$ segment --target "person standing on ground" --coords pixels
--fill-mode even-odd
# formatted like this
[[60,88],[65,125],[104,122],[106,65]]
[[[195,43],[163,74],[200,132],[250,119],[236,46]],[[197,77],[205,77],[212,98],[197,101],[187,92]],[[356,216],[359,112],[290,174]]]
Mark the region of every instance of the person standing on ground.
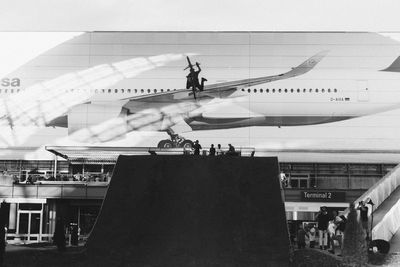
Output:
[[308,233],[309,241],[309,246],[310,248],[314,248],[315,246],[316,231],[314,226],[310,226],[312,227],[310,228]]
[[304,248],[305,248],[306,244],[305,242],[306,236],[306,232],[303,228],[301,225],[297,233],[297,244],[299,249]]
[[194,155],[200,155],[200,149],[202,149],[201,145],[200,145],[198,140],[196,140],[193,146],[194,151]]
[[[328,229],[327,229],[330,239],[330,250],[328,250],[330,253],[335,254],[335,242],[333,241],[337,240],[336,233],[337,225],[336,225],[334,220],[330,220],[328,224]],[[341,246],[341,242],[339,242],[339,246]]]
[[327,247],[327,239],[328,239],[327,235],[327,231],[329,220],[329,216],[326,207],[322,207],[321,206],[320,211],[317,216],[318,227],[319,233],[319,245],[321,250],[325,250]]
[[214,144],[211,144],[211,146],[209,150],[209,156],[215,156],[216,150],[214,147]]
[[366,238],[369,239],[369,235],[368,218],[368,207],[366,206],[364,201],[360,201],[357,209],[360,210],[360,217],[363,228],[365,230],[366,234]]

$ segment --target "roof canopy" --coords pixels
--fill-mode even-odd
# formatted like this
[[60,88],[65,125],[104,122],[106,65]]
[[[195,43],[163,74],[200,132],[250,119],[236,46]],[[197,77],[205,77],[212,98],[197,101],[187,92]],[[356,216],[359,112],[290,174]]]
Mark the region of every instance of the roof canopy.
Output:
[[146,155],[150,154],[157,155],[167,154],[170,155],[183,155],[185,150],[182,148],[176,148],[162,149],[154,147],[109,147],[87,146],[46,146],[46,150],[69,161],[72,164],[115,164],[119,155]]

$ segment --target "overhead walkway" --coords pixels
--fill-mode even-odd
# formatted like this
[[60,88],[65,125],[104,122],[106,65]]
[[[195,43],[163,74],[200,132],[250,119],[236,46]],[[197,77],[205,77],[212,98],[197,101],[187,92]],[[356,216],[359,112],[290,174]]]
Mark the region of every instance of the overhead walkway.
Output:
[[372,239],[383,239],[389,242],[400,228],[400,164],[399,164],[367,191],[353,202],[357,205],[359,201],[365,201],[371,199],[375,205],[374,206],[374,210],[370,217],[372,220]]

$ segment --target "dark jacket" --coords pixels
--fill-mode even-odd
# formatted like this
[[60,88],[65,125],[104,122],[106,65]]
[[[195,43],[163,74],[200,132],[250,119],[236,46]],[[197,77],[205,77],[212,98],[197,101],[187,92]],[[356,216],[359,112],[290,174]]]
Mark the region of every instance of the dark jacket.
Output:
[[325,213],[325,214],[321,212],[322,213],[319,213],[317,217],[318,227],[319,230],[327,230],[328,226],[329,220],[330,219],[328,213]]

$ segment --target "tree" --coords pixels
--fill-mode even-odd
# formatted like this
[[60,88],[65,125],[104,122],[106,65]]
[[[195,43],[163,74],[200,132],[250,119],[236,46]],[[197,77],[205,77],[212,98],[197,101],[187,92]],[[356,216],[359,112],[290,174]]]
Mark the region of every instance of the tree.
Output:
[[353,203],[351,203],[350,206],[350,213],[349,213],[344,234],[343,250],[342,254],[343,258],[343,265],[346,266],[352,267],[367,266],[368,256],[367,252],[367,248],[366,234],[362,226],[360,221],[358,219],[357,212]]

